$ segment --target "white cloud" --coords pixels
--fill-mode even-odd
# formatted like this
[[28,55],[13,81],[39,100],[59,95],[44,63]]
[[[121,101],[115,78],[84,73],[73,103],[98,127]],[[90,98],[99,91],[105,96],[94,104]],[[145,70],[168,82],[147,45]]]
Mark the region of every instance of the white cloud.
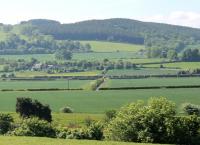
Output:
[[184,26],[195,27],[200,28],[200,13],[192,12],[178,11],[174,11],[176,12],[173,12],[167,15],[155,15],[153,16],[140,18],[140,20],[151,22],[167,23],[169,24],[180,25]]

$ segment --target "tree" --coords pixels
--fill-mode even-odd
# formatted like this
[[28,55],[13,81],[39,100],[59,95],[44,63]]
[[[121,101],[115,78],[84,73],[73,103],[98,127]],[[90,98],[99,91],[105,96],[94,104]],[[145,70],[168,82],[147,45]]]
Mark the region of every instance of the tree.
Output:
[[168,137],[167,130],[165,126],[165,122],[167,118],[172,118],[175,114],[175,107],[174,103],[171,102],[166,99],[161,97],[162,98],[154,98],[150,99],[147,105],[144,104],[144,102],[139,101],[136,103],[131,103],[131,104],[124,107],[119,111],[114,119],[110,122],[106,128],[106,137],[109,139],[121,141],[145,142],[154,142],[161,143],[168,142],[166,141]]
[[66,50],[58,50],[57,52],[56,50],[55,57],[56,59],[61,60],[71,60],[72,58],[72,53]]
[[172,49],[168,51],[167,54],[167,58],[171,59],[172,60],[176,60],[178,57],[178,55],[176,51]]
[[46,120],[50,122],[52,121],[51,110],[48,105],[44,105],[39,102],[40,101],[34,100],[34,101],[30,98],[17,98],[16,108],[16,112],[19,113],[21,117],[25,118],[29,118],[33,116],[38,117],[38,118]]

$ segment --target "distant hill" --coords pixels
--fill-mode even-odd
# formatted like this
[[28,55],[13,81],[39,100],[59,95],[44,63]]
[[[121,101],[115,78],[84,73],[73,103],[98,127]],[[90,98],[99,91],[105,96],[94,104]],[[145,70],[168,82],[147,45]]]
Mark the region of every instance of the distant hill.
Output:
[[[35,19],[27,21],[24,21],[19,24],[14,26],[1,24],[0,29],[0,40],[4,40],[9,33],[15,34],[21,38],[28,41],[34,37],[40,38],[37,36],[48,37],[53,37],[50,39],[59,40],[97,40],[101,41],[122,42],[127,43],[140,44],[145,45],[145,47],[148,52],[149,57],[160,57],[171,50],[175,51],[179,53],[188,48],[200,48],[200,29],[164,24],[157,23],[143,22],[135,20],[128,19],[114,18],[116,19],[96,20],[91,20],[74,23],[68,24],[62,24],[58,21],[42,19]],[[47,45],[44,46],[48,47]]]
[[156,49],[160,53],[162,51],[167,51],[171,49],[176,50],[178,53],[187,48],[198,48],[200,45],[200,29],[191,28],[187,27],[165,24],[155,23],[136,21],[138,20],[125,19],[115,18],[117,19],[96,20],[82,21],[82,22],[67,24],[62,24],[56,21],[40,19],[31,20],[26,23],[28,23],[38,27],[41,33],[48,35],[52,35],[56,39],[63,40],[61,39],[80,40],[97,40],[112,41],[129,43],[138,44],[144,44],[148,48],[152,48],[152,50]]

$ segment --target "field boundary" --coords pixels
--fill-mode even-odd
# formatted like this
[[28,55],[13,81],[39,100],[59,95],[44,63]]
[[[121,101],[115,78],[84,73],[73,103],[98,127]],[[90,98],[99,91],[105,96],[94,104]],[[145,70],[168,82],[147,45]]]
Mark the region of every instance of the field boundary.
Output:
[[145,89],[172,89],[183,88],[187,88],[185,89],[189,88],[187,89],[192,88],[200,88],[200,85],[190,85],[186,86],[187,85],[183,86],[157,86],[143,87],[115,87],[111,88],[113,87],[109,88],[99,88],[99,90],[130,90]]

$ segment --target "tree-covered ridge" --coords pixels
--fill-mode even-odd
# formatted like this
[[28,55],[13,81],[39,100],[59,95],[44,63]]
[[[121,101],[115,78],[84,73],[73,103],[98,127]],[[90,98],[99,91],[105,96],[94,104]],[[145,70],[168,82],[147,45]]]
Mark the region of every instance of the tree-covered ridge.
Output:
[[5,25],[1,24],[0,27],[0,54],[43,54],[54,53],[58,50],[64,50],[62,49],[72,52],[86,52],[90,51],[90,46],[91,45],[87,44],[84,45],[77,41],[63,40],[57,40],[52,37],[54,36],[43,34],[37,27],[30,24],[26,24],[20,23],[22,24],[11,26],[13,25]]
[[55,36],[53,37],[60,40],[64,39],[79,40],[103,40],[110,41],[125,42],[137,44],[145,44],[149,51],[149,57],[155,57],[162,56],[163,53],[167,53],[170,50],[176,50],[179,54],[183,49],[192,48],[198,48],[200,45],[200,29],[179,26],[164,24],[145,22],[138,21],[129,19],[118,19],[96,20],[92,20],[86,21],[70,24],[61,24],[57,21],[43,20],[40,19],[36,20],[32,20],[28,21],[28,23],[38,27],[41,32],[45,34]]

